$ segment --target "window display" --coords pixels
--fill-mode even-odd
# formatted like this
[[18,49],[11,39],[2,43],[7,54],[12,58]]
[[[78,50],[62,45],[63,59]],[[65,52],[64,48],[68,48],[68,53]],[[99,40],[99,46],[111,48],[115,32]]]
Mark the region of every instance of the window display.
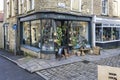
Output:
[[23,44],[28,45],[35,47],[41,48],[43,52],[44,51],[56,51],[60,48],[59,47],[63,46],[67,46],[71,47],[72,50],[72,47],[76,47],[80,46],[80,43],[81,45],[83,40],[89,41],[88,40],[88,24],[87,22],[69,21],[63,21],[57,20],[55,21],[51,19],[43,19],[41,20],[37,20],[28,22],[24,22],[23,25]]
[[40,21],[38,20],[30,22],[24,22],[23,25],[23,44],[32,46],[37,47],[39,47],[40,37],[41,36],[40,33]]
[[69,34],[70,34],[70,44],[72,44],[75,48],[80,47],[81,44],[83,40],[88,40],[88,35],[87,37],[88,31],[88,23],[86,22],[79,22],[75,21],[77,22],[72,22]]
[[120,28],[116,27],[111,27],[113,26],[109,27],[102,27],[101,25],[97,24],[96,25],[96,29],[95,27],[96,33],[96,41],[108,41],[119,40],[120,38]]
[[111,40],[111,36],[112,32],[111,31],[111,27],[104,27],[103,30],[103,41],[110,41]]
[[41,36],[40,32],[41,30],[40,23],[41,25],[40,20],[35,20],[37,21],[32,21],[31,24],[31,44],[32,46],[39,47],[40,40]]
[[42,50],[45,51],[54,51],[54,42],[53,37],[54,31],[53,27],[54,28],[52,25],[52,20],[48,19],[49,20],[42,20]]
[[30,44],[30,40],[31,42],[30,37],[30,32],[31,34],[30,30],[30,26],[29,22],[24,22],[23,25],[23,44],[31,45]]

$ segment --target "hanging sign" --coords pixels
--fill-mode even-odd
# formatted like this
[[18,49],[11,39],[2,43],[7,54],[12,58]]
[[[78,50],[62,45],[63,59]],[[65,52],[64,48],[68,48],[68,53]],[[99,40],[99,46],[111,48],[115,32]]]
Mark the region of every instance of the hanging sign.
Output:
[[13,30],[17,30],[17,24],[14,24],[12,28]]

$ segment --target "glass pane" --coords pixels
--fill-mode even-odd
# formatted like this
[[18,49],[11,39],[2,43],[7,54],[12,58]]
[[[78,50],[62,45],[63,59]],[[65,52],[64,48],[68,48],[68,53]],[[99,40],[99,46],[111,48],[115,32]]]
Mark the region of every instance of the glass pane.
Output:
[[120,28],[113,28],[113,29],[112,33],[113,31],[112,38],[114,40],[119,40],[120,38]]
[[52,20],[48,19],[49,20],[45,19],[47,20],[42,20],[42,50],[45,51],[54,51],[54,44],[53,41],[54,43],[53,37],[54,27],[52,25]]
[[29,22],[24,22],[23,25],[23,44],[31,45],[30,44],[30,27]]
[[55,40],[54,39],[55,45],[56,49],[57,48],[61,46],[62,38],[62,32],[61,21],[56,21],[55,25],[56,23],[56,30],[54,34],[54,38]]
[[111,31],[111,27],[106,27],[108,28],[103,28],[103,41],[110,41],[111,39],[111,33],[112,35]]
[[39,46],[41,34],[40,33],[41,29],[40,31],[41,27],[40,24],[41,26],[40,21],[41,20],[34,20],[36,21],[32,21],[31,24],[31,38],[32,44],[31,42],[32,46],[39,47],[41,46]]
[[96,27],[95,31],[96,29],[96,41],[102,41],[102,27]]
[[87,42],[85,42],[87,45],[88,41],[88,23],[86,22],[79,22],[75,21],[77,22],[72,22],[70,32],[69,31],[70,37],[70,42],[72,45],[78,47],[76,46],[81,45],[84,40]]

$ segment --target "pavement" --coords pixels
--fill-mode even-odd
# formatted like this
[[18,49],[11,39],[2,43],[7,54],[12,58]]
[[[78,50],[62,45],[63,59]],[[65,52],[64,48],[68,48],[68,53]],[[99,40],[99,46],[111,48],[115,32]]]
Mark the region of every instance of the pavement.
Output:
[[55,59],[46,60],[42,59],[35,58],[22,56],[14,56],[10,54],[9,53],[4,51],[0,51],[0,55],[12,61],[22,68],[26,70],[27,70],[32,73],[33,72],[35,72],[41,76],[48,80],[57,80],[55,79],[60,80],[97,80],[97,65],[106,65],[116,67],[120,67],[120,48],[116,48],[118,49],[105,49],[101,50],[101,54],[99,55],[91,55],[79,56],[75,56],[75,55],[70,57],[66,59],[63,59],[59,61]]

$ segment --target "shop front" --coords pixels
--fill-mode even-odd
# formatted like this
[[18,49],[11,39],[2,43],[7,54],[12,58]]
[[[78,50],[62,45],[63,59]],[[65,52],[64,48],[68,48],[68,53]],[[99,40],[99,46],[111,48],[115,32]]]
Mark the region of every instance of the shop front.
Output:
[[95,40],[96,45],[104,48],[110,48],[119,47],[120,45],[120,20],[118,19],[110,19],[100,18],[96,18],[95,32],[96,38],[96,42]]
[[86,40],[88,45],[89,43],[92,47],[92,33],[91,25],[92,17],[86,16],[82,16],[65,13],[51,12],[36,12],[36,13],[20,17],[20,24],[21,46],[22,47],[33,50],[34,51],[40,51],[40,53],[45,53],[49,54],[50,53],[55,53],[53,52],[58,51],[58,48],[62,46],[66,46],[70,49],[68,50],[72,50],[79,46],[82,41],[82,40]]

